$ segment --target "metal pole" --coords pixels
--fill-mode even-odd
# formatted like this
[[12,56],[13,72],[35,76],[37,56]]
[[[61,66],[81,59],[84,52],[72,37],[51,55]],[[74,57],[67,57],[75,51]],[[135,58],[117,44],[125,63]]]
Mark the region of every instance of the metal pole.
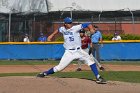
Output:
[[26,33],[27,33],[26,28],[26,18],[25,20],[25,30],[24,28],[25,32]]
[[133,12],[128,8],[127,8],[131,14],[132,16],[132,21],[133,27],[133,31],[135,31],[135,29],[134,24],[135,24]]
[[71,20],[73,17],[72,12],[73,8],[71,7],[70,6],[70,10]]
[[116,30],[116,26],[117,20],[115,16],[115,34],[117,32]]
[[99,24],[101,20],[101,19],[102,9],[99,15]]
[[9,43],[11,40],[11,11],[9,14],[9,23],[8,36],[9,36],[8,39]]
[[36,31],[35,33],[36,30],[36,26],[35,28],[36,24],[35,25],[36,18],[34,13],[34,18],[33,21],[34,21],[33,24],[34,22],[33,27],[34,30],[33,35],[33,41],[35,37],[35,35]]
[[73,17],[72,13],[73,7],[64,7],[66,8],[62,9],[62,12],[60,17],[62,17],[63,13],[64,15],[64,10],[68,8],[70,9],[70,15],[72,19]]
[[92,24],[93,22],[93,16],[91,16]]
[[49,7],[48,0],[46,0],[47,12],[49,12]]

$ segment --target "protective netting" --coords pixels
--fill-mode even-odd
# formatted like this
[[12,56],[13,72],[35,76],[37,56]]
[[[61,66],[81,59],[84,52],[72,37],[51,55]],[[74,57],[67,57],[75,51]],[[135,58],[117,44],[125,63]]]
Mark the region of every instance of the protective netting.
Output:
[[[114,0],[116,2],[110,1],[112,0],[105,1],[93,0],[88,0],[95,3],[90,3],[88,2],[85,4],[85,0],[68,0],[70,1],[64,0],[14,0],[0,0],[0,41],[6,41],[4,42],[11,41],[13,42],[24,41],[22,40],[25,34],[28,34],[32,40],[30,41],[37,41],[37,37],[38,38],[40,33],[44,33],[47,37],[51,33],[61,25],[63,25],[63,18],[67,16],[72,17],[74,21],[75,24],[77,24],[85,22],[91,22],[96,25],[100,27],[103,34],[111,34],[111,35],[115,32],[119,33],[120,34],[139,34],[139,23],[140,19],[139,14],[140,16],[139,11],[131,11],[133,10],[137,10],[139,7],[135,1],[139,2],[139,0],[128,0],[127,2],[123,0],[121,4]],[[109,5],[116,3],[115,9],[114,7],[113,11],[109,11],[110,9]],[[125,6],[121,7],[117,7],[122,9],[124,10],[115,10],[116,6],[122,6],[122,4],[129,6],[126,9]],[[108,11],[104,10],[102,10],[99,6],[106,7],[104,6],[109,6]],[[89,11],[88,7],[89,9],[92,5],[94,9],[90,11]],[[108,4],[102,4],[105,2],[109,2]],[[60,36],[59,35],[54,38],[55,39]],[[93,6],[97,4],[98,7]],[[85,5],[86,6],[84,8],[83,5]],[[130,6],[133,5],[134,7]],[[64,3],[61,2],[63,1]]]
[[40,12],[47,13],[48,12],[47,9],[46,0],[0,0],[0,13],[9,13],[9,12],[13,13],[26,12],[24,13],[36,12]]

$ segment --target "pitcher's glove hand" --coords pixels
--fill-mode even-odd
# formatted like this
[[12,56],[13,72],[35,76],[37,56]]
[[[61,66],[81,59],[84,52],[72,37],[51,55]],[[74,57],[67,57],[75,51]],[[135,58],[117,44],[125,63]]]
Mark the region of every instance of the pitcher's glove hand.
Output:
[[91,54],[93,49],[90,47],[89,52],[89,56]]
[[103,71],[105,71],[105,68],[101,66],[99,69]]

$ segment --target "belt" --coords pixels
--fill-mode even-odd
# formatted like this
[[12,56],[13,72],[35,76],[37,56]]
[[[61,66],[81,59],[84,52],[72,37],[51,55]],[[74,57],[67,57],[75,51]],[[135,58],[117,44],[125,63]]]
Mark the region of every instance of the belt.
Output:
[[71,50],[79,50],[81,48],[79,47],[74,49],[68,49]]

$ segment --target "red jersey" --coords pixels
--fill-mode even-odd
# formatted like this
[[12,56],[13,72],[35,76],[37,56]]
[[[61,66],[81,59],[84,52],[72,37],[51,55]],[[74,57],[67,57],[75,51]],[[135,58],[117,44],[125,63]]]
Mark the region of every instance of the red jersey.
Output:
[[81,45],[82,49],[84,49],[88,48],[88,44],[92,43],[91,42],[91,40],[88,36],[84,36],[81,38],[82,42],[81,40],[82,46]]

